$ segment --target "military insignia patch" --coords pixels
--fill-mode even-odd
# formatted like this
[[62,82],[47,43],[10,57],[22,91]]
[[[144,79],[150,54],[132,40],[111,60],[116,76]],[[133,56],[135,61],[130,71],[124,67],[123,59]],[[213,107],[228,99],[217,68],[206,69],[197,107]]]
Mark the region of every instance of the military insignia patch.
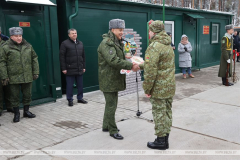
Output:
[[148,62],[149,62],[149,56],[146,56],[146,57],[145,61]]
[[225,40],[222,40],[223,45],[225,42]]
[[113,53],[113,51],[111,49],[109,53],[111,56]]

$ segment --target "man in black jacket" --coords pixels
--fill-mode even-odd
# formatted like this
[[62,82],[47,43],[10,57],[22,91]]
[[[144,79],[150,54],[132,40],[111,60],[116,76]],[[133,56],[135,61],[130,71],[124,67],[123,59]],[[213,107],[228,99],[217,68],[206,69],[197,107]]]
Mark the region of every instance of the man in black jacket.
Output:
[[[172,45],[173,50],[175,50],[175,44],[174,46],[173,42],[171,42],[171,47]],[[167,33],[171,38],[172,41],[172,36],[171,32],[167,32]]]
[[[234,31],[234,35],[233,36],[234,40],[233,44],[234,43],[233,47],[234,51],[236,48],[238,53],[239,51],[239,46],[240,48],[239,41],[240,41],[239,36],[237,31]],[[237,58],[237,62],[239,62],[239,55]]]
[[76,79],[78,92],[77,96],[78,102],[79,103],[87,104],[86,103],[88,102],[83,99],[83,74],[84,74],[86,70],[85,59],[85,54],[84,50],[83,43],[77,39],[77,33],[76,29],[69,29],[68,32],[69,39],[66,40],[62,42],[60,49],[60,61],[62,73],[66,75],[66,85],[67,85],[66,89],[67,99],[69,103],[68,104],[69,106],[73,106],[73,85]]

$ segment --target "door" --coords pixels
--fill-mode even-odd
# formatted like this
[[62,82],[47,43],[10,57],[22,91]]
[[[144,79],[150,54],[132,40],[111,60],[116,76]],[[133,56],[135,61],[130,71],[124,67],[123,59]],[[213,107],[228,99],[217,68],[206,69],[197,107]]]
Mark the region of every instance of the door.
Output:
[[19,26],[19,22],[29,22],[27,23],[21,23],[21,27],[25,24],[26,27],[22,27],[23,31],[23,38],[32,45],[34,49],[38,56],[38,60],[40,69],[40,73],[39,78],[35,81],[33,83],[32,94],[32,98],[33,100],[45,98],[49,96],[50,92],[48,86],[49,88],[47,77],[48,73],[47,68],[47,58],[45,40],[44,28],[42,18],[43,20],[42,15],[5,15],[6,24],[6,28],[14,27],[18,27]]
[[192,46],[192,50],[191,54],[192,58],[192,68],[195,68],[197,65],[197,60],[196,56],[197,50],[196,42],[197,38],[197,27],[196,29],[197,24],[197,20],[192,18],[192,17],[185,16],[184,18],[183,25],[183,34],[186,34],[188,37],[188,39]]

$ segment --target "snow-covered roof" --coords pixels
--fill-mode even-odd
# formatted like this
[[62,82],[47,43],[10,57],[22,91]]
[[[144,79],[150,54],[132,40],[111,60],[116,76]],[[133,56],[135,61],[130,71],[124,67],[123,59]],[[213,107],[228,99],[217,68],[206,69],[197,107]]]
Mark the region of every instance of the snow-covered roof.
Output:
[[[181,10],[185,10],[194,11],[198,12],[196,11],[203,12],[209,12],[219,14],[231,15],[234,16],[234,14],[230,12],[217,11],[213,10],[201,9],[196,9],[188,7],[182,7],[170,6],[166,4],[165,3],[166,8],[175,8]],[[162,4],[158,4],[148,3],[145,1],[145,2],[142,0],[138,1],[140,0],[119,0],[117,1],[122,1],[131,3],[135,3],[148,5],[155,6],[163,6]]]

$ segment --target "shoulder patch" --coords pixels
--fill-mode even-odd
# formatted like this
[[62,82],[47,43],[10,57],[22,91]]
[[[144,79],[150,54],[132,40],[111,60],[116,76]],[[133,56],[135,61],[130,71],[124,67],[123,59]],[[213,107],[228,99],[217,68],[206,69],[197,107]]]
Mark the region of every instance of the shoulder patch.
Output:
[[225,42],[224,38],[222,41],[222,44],[226,43]]
[[147,54],[145,57],[145,62],[149,62],[150,56]]

